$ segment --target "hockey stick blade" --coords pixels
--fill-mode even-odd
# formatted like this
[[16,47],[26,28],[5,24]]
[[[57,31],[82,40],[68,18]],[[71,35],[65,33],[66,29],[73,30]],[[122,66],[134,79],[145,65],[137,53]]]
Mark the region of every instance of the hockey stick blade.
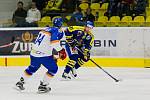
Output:
[[[109,76],[116,82],[117,82],[121,81],[117,79],[110,74],[106,71],[94,61],[92,59],[88,59],[93,63],[104,72]],[[83,52],[77,47],[75,47],[77,50],[83,54]]]
[[109,76],[116,82],[117,82],[121,81],[117,79],[110,74],[100,66],[95,62],[91,59],[88,59],[92,62],[99,68]]

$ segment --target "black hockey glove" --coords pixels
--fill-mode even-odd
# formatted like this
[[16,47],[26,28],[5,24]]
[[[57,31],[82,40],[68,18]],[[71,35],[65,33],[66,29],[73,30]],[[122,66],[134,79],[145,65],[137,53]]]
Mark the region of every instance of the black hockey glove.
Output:
[[77,41],[73,41],[70,43],[69,44],[72,48],[76,48],[74,47],[78,46],[78,42]]
[[83,54],[83,59],[86,63],[90,58],[90,53],[88,49],[84,49]]

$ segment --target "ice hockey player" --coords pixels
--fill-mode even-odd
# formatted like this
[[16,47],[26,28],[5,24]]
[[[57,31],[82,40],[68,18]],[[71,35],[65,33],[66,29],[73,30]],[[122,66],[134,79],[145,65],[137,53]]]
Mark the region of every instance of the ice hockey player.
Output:
[[41,93],[49,92],[52,89],[49,86],[49,82],[51,78],[55,75],[58,69],[58,67],[54,59],[52,54],[52,50],[55,49],[58,51],[59,57],[60,59],[64,60],[66,58],[66,54],[65,49],[60,46],[60,42],[59,42],[61,38],[62,38],[64,33],[63,32],[61,29],[62,23],[62,19],[60,18],[55,18],[53,22],[53,27],[48,27],[44,30],[41,30],[38,35],[34,43],[33,48],[31,51],[30,56],[31,61],[30,66],[27,67],[29,68],[26,68],[23,74],[20,79],[16,84],[16,88],[20,90],[24,90],[25,89],[24,85],[30,77],[33,74],[39,69],[42,64],[48,70],[45,74],[43,78],[40,82],[40,84],[38,88],[38,92]]
[[76,70],[86,62],[90,59],[90,50],[91,50],[94,39],[94,35],[91,32],[91,28],[92,30],[94,26],[93,22],[87,21],[85,26],[71,26],[67,28],[64,32],[65,32],[66,40],[66,50],[68,54],[69,58],[69,60],[66,66],[62,75],[62,78],[67,79],[67,80],[72,78],[76,78],[77,76]]

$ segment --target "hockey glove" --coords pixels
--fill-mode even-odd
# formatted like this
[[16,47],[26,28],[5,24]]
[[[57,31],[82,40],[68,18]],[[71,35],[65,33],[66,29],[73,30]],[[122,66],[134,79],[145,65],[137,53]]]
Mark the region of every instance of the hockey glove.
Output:
[[69,46],[73,48],[78,45],[78,41],[74,39],[70,38],[66,38],[66,42],[70,45]]
[[75,46],[78,46],[78,43],[75,41],[71,41],[73,42],[68,44],[73,48],[75,48]]
[[53,58],[57,64],[57,59],[59,58],[58,51],[57,53],[56,49],[53,49],[52,52]]
[[83,59],[86,63],[90,58],[90,53],[88,49],[84,49],[83,54],[84,58],[83,56]]
[[59,56],[60,59],[64,60],[67,56],[65,49],[64,48],[58,52]]

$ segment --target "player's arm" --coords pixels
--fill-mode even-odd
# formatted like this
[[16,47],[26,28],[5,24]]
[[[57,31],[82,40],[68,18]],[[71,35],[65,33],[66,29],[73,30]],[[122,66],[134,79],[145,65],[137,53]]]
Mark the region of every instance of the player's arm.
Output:
[[77,42],[75,37],[79,31],[83,32],[84,28],[80,26],[72,26],[68,27],[65,31],[66,41],[73,49],[77,44],[78,46],[78,42]]
[[74,39],[74,30],[72,26],[70,27],[69,27],[65,30],[66,42],[66,44],[67,42],[69,46],[73,48],[75,47],[77,43]]
[[64,60],[65,59],[67,55],[65,49],[60,46],[60,41],[58,37],[57,38],[56,34],[52,34],[51,39],[51,45],[54,49],[55,47],[55,49],[58,53],[60,59]]
[[90,35],[86,37],[85,49],[90,50],[91,50],[92,46],[94,42],[94,36],[92,35]]
[[82,49],[83,53],[83,54],[85,61],[88,61],[90,58],[90,51],[92,47],[94,40],[94,36],[92,35],[88,35],[90,36],[87,36],[85,41],[86,41],[81,49]]
[[66,40],[67,43],[70,44],[73,42],[73,36],[72,31],[68,30],[70,29],[68,28],[63,32],[65,32]]

